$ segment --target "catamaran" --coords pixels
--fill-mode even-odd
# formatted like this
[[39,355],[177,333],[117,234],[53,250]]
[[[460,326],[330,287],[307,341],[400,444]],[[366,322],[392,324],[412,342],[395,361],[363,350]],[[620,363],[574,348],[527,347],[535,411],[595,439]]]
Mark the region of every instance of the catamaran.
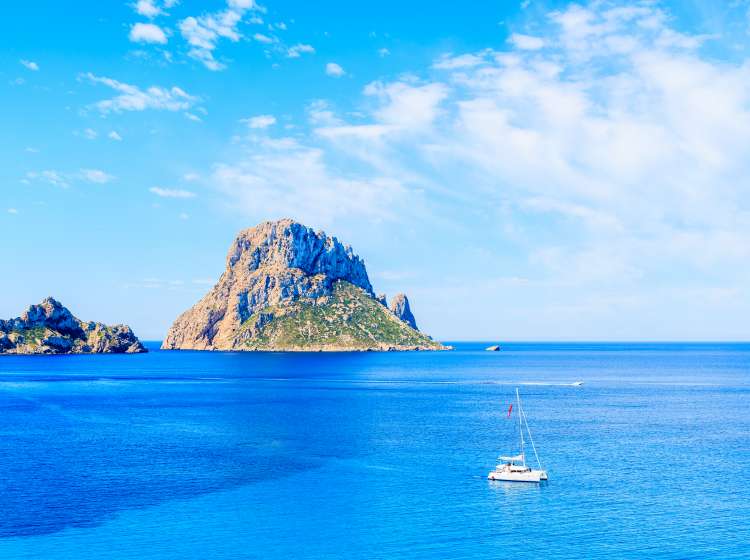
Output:
[[[488,474],[488,480],[520,482],[530,482],[537,483],[548,480],[547,472],[543,470],[533,441],[526,417],[521,405],[520,394],[516,387],[517,405],[517,413],[519,421],[520,445],[520,454],[498,457],[501,463],[497,464],[496,468]],[[525,428],[539,469],[533,469],[526,464],[526,458],[525,449],[526,443],[524,437],[524,426]],[[512,413],[513,405],[511,404],[508,411],[508,418]]]

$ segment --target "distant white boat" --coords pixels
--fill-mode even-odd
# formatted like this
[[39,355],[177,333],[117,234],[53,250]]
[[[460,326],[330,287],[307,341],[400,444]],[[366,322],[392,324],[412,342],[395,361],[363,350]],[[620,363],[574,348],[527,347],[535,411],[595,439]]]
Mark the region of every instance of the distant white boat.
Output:
[[578,387],[583,385],[585,383],[582,381],[577,381],[572,383],[572,386],[574,386]]
[[[526,417],[521,404],[519,390],[516,388],[517,401],[516,405],[519,422],[520,444],[520,453],[514,455],[502,456],[498,458],[501,463],[497,464],[495,469],[488,474],[488,480],[519,482],[528,482],[537,483],[548,480],[547,472],[543,470],[533,441]],[[524,426],[528,436],[539,469],[533,469],[526,464],[525,444],[524,433]],[[512,413],[513,405],[511,405],[508,411],[508,418]]]

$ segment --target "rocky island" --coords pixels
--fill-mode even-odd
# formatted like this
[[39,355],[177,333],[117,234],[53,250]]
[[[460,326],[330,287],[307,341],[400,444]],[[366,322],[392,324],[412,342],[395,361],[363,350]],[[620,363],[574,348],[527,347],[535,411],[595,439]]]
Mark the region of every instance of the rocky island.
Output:
[[336,239],[289,219],[267,222],[240,232],[232,244],[226,259],[226,269],[214,287],[195,305],[176,319],[162,345],[162,349],[206,350],[333,351],[369,350],[441,350],[447,348],[418,331],[406,295],[398,294],[388,309],[385,296],[375,297],[364,263],[351,249]]
[[70,311],[50,296],[37,305],[31,305],[21,317],[8,320],[0,320],[0,354],[72,354],[95,353],[139,353],[147,351],[129,327],[125,325],[108,326],[97,322],[85,322],[74,317]]

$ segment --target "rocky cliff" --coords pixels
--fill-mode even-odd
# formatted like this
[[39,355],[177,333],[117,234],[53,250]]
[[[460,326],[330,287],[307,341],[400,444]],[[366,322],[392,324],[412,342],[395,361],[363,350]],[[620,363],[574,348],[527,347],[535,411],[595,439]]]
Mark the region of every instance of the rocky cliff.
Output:
[[72,315],[70,311],[53,298],[47,298],[37,305],[33,305],[20,317],[5,321],[0,319],[0,353],[13,354],[62,354],[85,353],[133,353],[146,352],[145,348],[127,325],[107,326],[101,323],[81,321]]
[[390,305],[390,309],[393,314],[401,320],[411,326],[414,330],[418,330],[415,318],[410,308],[410,305],[408,299],[405,294],[399,293],[394,298]]
[[214,287],[197,304],[177,318],[163,342],[163,349],[232,350],[374,350],[443,349],[441,345],[416,330],[376,299],[363,261],[335,238],[288,219],[261,224],[241,232],[232,244],[226,259],[226,269]]

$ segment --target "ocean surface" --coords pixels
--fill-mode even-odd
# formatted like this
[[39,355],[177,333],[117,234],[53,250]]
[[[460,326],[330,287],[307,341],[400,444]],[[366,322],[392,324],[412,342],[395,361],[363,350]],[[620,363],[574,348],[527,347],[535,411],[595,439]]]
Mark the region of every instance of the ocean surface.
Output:
[[[507,344],[497,354],[483,351],[485,343],[458,343],[454,352],[321,354],[158,352],[129,356],[0,357],[0,558],[7,559],[464,559],[748,559],[750,551],[750,344]],[[491,482],[485,479],[499,453],[517,452],[515,424],[506,414],[518,386],[534,439],[550,481],[541,485]]]

